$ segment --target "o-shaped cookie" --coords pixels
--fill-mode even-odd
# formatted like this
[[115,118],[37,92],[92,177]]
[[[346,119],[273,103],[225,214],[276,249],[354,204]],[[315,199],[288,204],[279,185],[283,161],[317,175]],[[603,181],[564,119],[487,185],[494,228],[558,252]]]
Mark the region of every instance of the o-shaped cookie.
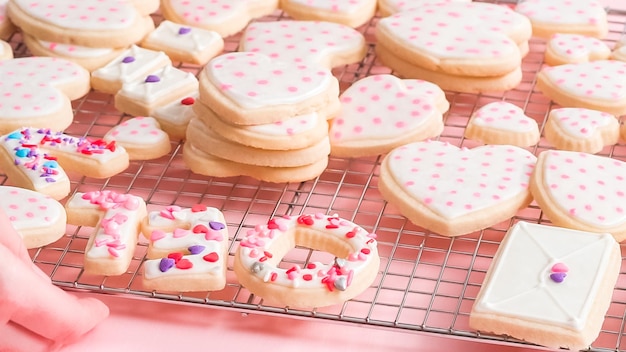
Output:
[[[321,307],[340,303],[355,297],[371,285],[377,275],[380,261],[377,249],[376,235],[349,221],[338,217],[319,214],[312,215],[288,216],[273,218],[263,225],[258,225],[249,231],[241,241],[235,257],[234,270],[240,283],[253,293],[267,300],[288,306],[303,307]],[[287,269],[277,266],[285,254],[297,245],[330,253],[337,256],[332,263],[309,262],[303,267],[294,265]]]

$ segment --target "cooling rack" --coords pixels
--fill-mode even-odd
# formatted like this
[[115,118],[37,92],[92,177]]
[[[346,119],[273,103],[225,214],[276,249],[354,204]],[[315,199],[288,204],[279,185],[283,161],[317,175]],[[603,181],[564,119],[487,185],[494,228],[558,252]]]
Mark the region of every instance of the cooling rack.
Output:
[[[494,254],[507,229],[516,221],[547,223],[538,207],[532,204],[511,219],[484,230],[456,238],[440,237],[409,222],[381,198],[377,186],[381,157],[350,159],[330,158],[327,170],[315,180],[299,183],[277,184],[258,181],[248,177],[212,178],[192,173],[182,162],[182,141],[172,141],[172,153],[157,160],[134,162],[122,174],[103,180],[72,176],[72,192],[106,189],[131,193],[143,197],[152,211],[173,204],[185,207],[200,203],[218,208],[224,213],[230,233],[228,283],[225,289],[216,292],[172,293],[146,291],[141,284],[141,268],[148,244],[141,239],[128,271],[121,276],[107,277],[85,274],[82,267],[84,249],[92,228],[68,226],[66,235],[53,244],[30,252],[34,262],[60,287],[152,300],[186,303],[201,307],[232,309],[245,313],[268,314],[322,320],[415,332],[435,333],[507,344],[523,343],[506,337],[480,334],[468,327],[469,312]],[[309,213],[335,214],[359,224],[367,230],[377,233],[381,258],[380,271],[373,285],[356,298],[340,305],[310,310],[304,310],[267,304],[238,284],[232,270],[233,255],[240,240],[247,230],[275,215]],[[519,106],[542,127],[552,106],[550,101],[535,89],[535,75],[542,65],[545,41],[532,39],[530,53],[523,61],[523,81],[517,88],[506,92],[487,94],[446,93],[452,107],[445,115],[445,129],[439,138],[457,146],[474,147],[477,143],[463,138],[464,129],[474,109],[493,101],[507,101]],[[102,137],[110,128],[129,118],[114,109],[112,95],[93,92],[74,102],[75,121],[65,132],[77,136]],[[600,335],[590,349],[594,351],[626,350],[626,266],[624,266]],[[364,76],[392,72],[375,60],[373,31],[378,18],[359,28],[369,43],[368,55],[359,63],[338,68],[334,72],[343,90]],[[610,27],[607,43],[612,46],[626,31],[626,11],[608,8]],[[296,247],[283,259],[284,265],[302,264],[326,254]],[[626,161],[626,144],[605,148],[600,154]],[[28,51],[22,43],[20,33],[10,38],[16,57],[29,56]],[[226,38],[226,51],[236,51],[239,37]],[[287,17],[278,11],[258,21],[279,21]],[[551,146],[543,139],[531,150],[537,154]],[[202,67],[178,64],[181,69],[197,74]],[[10,183],[0,169],[0,185]],[[516,1],[491,1],[512,6]]]

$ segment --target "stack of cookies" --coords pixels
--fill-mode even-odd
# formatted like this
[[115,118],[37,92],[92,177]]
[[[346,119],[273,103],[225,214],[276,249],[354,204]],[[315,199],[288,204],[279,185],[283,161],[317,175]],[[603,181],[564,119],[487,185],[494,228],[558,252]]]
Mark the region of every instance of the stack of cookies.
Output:
[[334,116],[340,108],[338,82],[329,70],[313,64],[301,64],[274,60],[265,54],[249,52],[228,53],[212,59],[200,74],[200,92],[194,108],[197,117],[191,121],[187,129],[184,159],[190,169],[196,173],[220,177],[244,175],[271,182],[295,182],[311,179],[321,174],[327,165],[330,151],[327,119]]
[[443,89],[471,93],[508,90],[517,86],[522,80],[521,61],[528,51],[528,42],[532,33],[530,22],[525,16],[519,14],[504,6],[487,3],[470,2],[472,3],[450,3],[425,5],[390,16],[379,21],[375,32],[377,41],[376,52],[381,62],[406,78],[413,78],[425,80],[435,83]]
[[7,13],[11,21],[22,30],[25,44],[34,55],[60,57],[77,63],[91,71],[106,64],[131,45],[139,42],[154,29],[154,23],[149,14],[159,9],[159,0],[115,0],[111,1],[85,0],[79,2],[68,0],[44,0],[40,1],[22,0],[13,0],[8,3]]

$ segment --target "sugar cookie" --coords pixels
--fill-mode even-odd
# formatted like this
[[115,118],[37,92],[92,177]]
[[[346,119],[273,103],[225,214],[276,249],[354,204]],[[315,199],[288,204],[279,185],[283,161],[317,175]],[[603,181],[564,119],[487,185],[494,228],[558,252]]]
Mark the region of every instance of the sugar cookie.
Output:
[[17,232],[21,235],[24,244],[28,249],[41,247],[56,241],[64,235],[66,230],[66,213],[64,207],[57,201],[52,198],[41,193],[22,188],[7,186],[0,186],[0,199],[4,199],[0,203],[0,207],[7,215],[11,223]]
[[80,66],[64,59],[41,57],[27,57],[0,61],[0,77],[4,77],[0,83],[0,134],[4,134],[24,126],[47,128],[62,130],[68,127],[73,119],[71,100],[78,99],[90,91],[89,72]]
[[280,7],[285,13],[296,20],[317,21],[324,21],[333,22],[356,28],[366,23],[375,15],[377,4],[377,0],[354,0],[350,1],[330,0],[280,0]]
[[385,200],[398,207],[399,211],[411,221],[417,225],[444,236],[457,236],[483,229],[514,216],[518,210],[527,206],[533,200],[527,186],[536,160],[535,156],[524,149],[515,146],[495,145],[483,146],[472,149],[460,148],[446,143],[437,141],[427,141],[414,143],[396,148],[385,157],[380,170],[379,189]]
[[315,64],[330,68],[358,62],[364,58],[367,51],[367,45],[363,35],[351,27],[331,22],[318,21],[287,21],[257,22],[250,24],[245,30],[240,41],[239,51],[245,51],[262,53],[276,60],[298,63]]
[[274,60],[264,54],[248,52],[236,52],[219,56],[210,61],[200,74],[200,91],[199,99],[220,116],[231,123],[250,125],[271,123],[282,120],[286,117],[300,115],[319,110],[337,100],[339,93],[338,81],[329,70],[315,65],[298,64]]
[[208,3],[204,0],[161,0],[161,12],[166,19],[174,22],[204,28],[218,33],[223,37],[230,36],[245,28],[248,23],[253,19],[268,15],[275,11],[278,7],[279,0],[214,0]]
[[520,147],[528,147],[537,144],[540,139],[540,134],[537,122],[533,119],[525,115],[524,110],[514,104],[506,102],[493,102],[485,105],[476,110],[472,115],[468,123],[464,133],[465,137],[474,140],[480,141],[486,144],[493,144],[514,145]]
[[556,149],[595,153],[599,152],[606,146],[618,143],[620,132],[620,125],[618,120],[614,116],[604,112],[593,110],[578,108],[561,108],[551,110],[544,128],[544,134],[546,138]]
[[142,225],[142,232],[150,241],[147,257],[151,258],[143,263],[144,272],[143,279],[143,284],[146,289],[153,290],[182,292],[195,291],[210,291],[223,289],[226,283],[226,273],[228,253],[228,231],[223,214],[217,209],[198,204],[190,208],[183,209],[177,206],[170,206],[160,211],[151,211]]
[[158,158],[169,153],[171,149],[169,137],[161,128],[157,120],[151,117],[136,117],[125,121],[109,130],[102,139],[108,141],[114,141],[121,146],[127,151],[130,160],[149,160]]
[[558,65],[584,62],[608,59],[611,54],[611,49],[602,41],[596,38],[577,34],[566,34],[556,33],[550,37],[547,43],[544,61],[550,65]]
[[83,266],[86,273],[100,275],[120,275],[125,273],[129,266],[135,251],[141,222],[147,214],[146,205],[142,198],[128,194],[122,194],[112,191],[95,191],[86,193],[76,192],[68,201],[65,206],[68,217],[68,223],[74,225],[95,227],[94,233],[90,237],[86,246]]
[[[268,301],[292,307],[319,307],[342,303],[359,295],[373,283],[378,273],[380,260],[377,249],[376,235],[367,231],[358,225],[342,218],[320,214],[305,214],[298,216],[287,216],[271,218],[266,224],[261,224],[250,230],[240,242],[235,257],[234,270],[240,283],[253,293]],[[287,269],[278,267],[277,263],[296,245],[331,253],[336,257],[332,263],[311,262],[304,266],[294,265]]]
[[386,17],[399,12],[413,9],[419,7],[423,5],[429,5],[443,3],[458,2],[467,3],[473,0],[413,0],[409,1],[405,0],[378,0],[378,9],[381,17]]
[[487,273],[469,317],[469,326],[480,331],[505,335],[553,348],[586,349],[599,335],[620,272],[621,258],[619,246],[609,234],[597,234],[523,222],[519,222],[510,229],[502,241]]
[[516,11],[528,17],[532,24],[533,36],[544,38],[549,38],[556,33],[562,33],[579,34],[599,38],[604,38],[608,32],[608,25],[607,14],[602,5],[599,1],[591,0],[582,1],[560,0],[525,0],[519,2],[515,8]]
[[9,0],[0,0],[0,40],[8,40],[11,35],[15,32],[15,27],[8,17],[6,8]]
[[538,73],[536,86],[544,94],[563,107],[577,107],[603,111],[618,116],[626,114],[626,86],[622,78],[626,71],[626,62],[610,60],[599,60],[591,62],[563,65],[552,67],[545,67]]
[[340,97],[342,108],[338,116],[333,120],[329,134],[331,146],[331,155],[342,157],[356,157],[383,154],[398,146],[438,136],[444,129],[442,115],[450,107],[444,92],[436,85],[422,80],[403,80],[391,75],[372,75],[357,81],[344,91]]
[[10,44],[2,40],[0,40],[0,60],[5,60],[14,58],[13,57],[13,50]]
[[600,233],[608,232],[612,234],[618,242],[626,239],[626,213],[623,206],[626,193],[626,181],[623,170],[626,166],[624,162],[611,158],[578,152],[548,150],[539,154],[536,167],[531,178],[530,188],[535,200],[549,220],[555,225],[585,231]]
[[118,92],[122,87],[124,83],[140,80],[149,74],[171,64],[171,61],[165,53],[146,49],[133,45],[104,66],[92,72],[91,77],[91,84],[94,90],[100,91],[105,93],[114,94]]
[[141,42],[141,46],[148,49],[165,52],[172,61],[190,63],[200,65],[204,65],[211,59],[221,53],[224,47],[224,42],[221,36],[215,32],[200,28],[181,25],[170,21],[163,20],[156,29],[147,35]]
[[174,140],[180,140],[185,138],[186,131],[189,121],[197,116],[193,108],[197,100],[198,94],[195,92],[179,100],[175,100],[170,103],[154,109],[152,116],[159,121],[162,129]]

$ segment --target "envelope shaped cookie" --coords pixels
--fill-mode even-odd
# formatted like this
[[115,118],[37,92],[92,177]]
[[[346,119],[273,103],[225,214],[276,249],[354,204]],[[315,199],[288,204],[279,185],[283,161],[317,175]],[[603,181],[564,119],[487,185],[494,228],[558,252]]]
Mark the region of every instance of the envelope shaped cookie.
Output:
[[257,22],[248,26],[244,32],[240,42],[239,51],[248,51],[266,54],[273,59],[296,63],[316,64],[331,68],[360,61],[365,56],[367,48],[364,36],[359,32],[349,26],[328,22],[302,21],[275,21],[271,22]]
[[511,217],[520,209],[527,206],[531,200],[528,184],[536,159],[534,155],[524,149],[513,146],[497,145],[482,146],[472,149],[461,148],[436,140],[408,144],[395,149],[385,157],[382,164],[378,186],[383,198],[398,208],[402,214],[417,225],[446,236],[457,236],[485,228]]
[[442,114],[448,110],[449,104],[443,91],[435,84],[420,80],[403,80],[391,75],[373,75],[360,80],[351,85],[340,97],[342,107],[341,111],[333,121],[329,134],[331,143],[331,154],[336,156],[353,157],[372,155],[385,153],[398,146],[438,136],[443,130]]
[[528,51],[527,42],[531,35],[531,28],[528,19],[505,6],[486,3],[473,2],[471,3],[447,3],[432,5],[426,5],[410,11],[404,11],[380,20],[376,27],[377,46],[381,46],[412,64],[428,70],[461,76],[484,77],[502,76],[513,71],[521,65],[521,58]]
[[577,350],[588,347],[598,335],[611,300],[613,289],[618,277],[621,261],[619,246],[609,234],[597,234],[549,226],[520,222],[509,230],[495,256],[470,314],[470,326],[481,331],[507,335],[530,342],[554,348],[562,347]]
[[626,163],[611,158],[578,152],[549,150],[540,153],[530,184],[532,195],[551,222],[559,226],[585,231],[601,233],[607,232],[612,234],[619,242],[626,238],[626,213],[624,205],[624,198],[626,194],[626,177],[624,173]]
[[494,102],[484,105],[473,113],[469,121],[465,131],[465,137],[483,142],[486,144],[508,144],[523,147],[533,146],[539,142],[540,136],[538,125],[535,120],[525,115],[524,110],[513,104],[506,102]]
[[281,0],[280,6],[289,16],[298,20],[317,21],[326,21],[338,23],[353,27],[359,27],[371,19],[376,12],[377,0],[353,0],[349,1],[335,0]]

